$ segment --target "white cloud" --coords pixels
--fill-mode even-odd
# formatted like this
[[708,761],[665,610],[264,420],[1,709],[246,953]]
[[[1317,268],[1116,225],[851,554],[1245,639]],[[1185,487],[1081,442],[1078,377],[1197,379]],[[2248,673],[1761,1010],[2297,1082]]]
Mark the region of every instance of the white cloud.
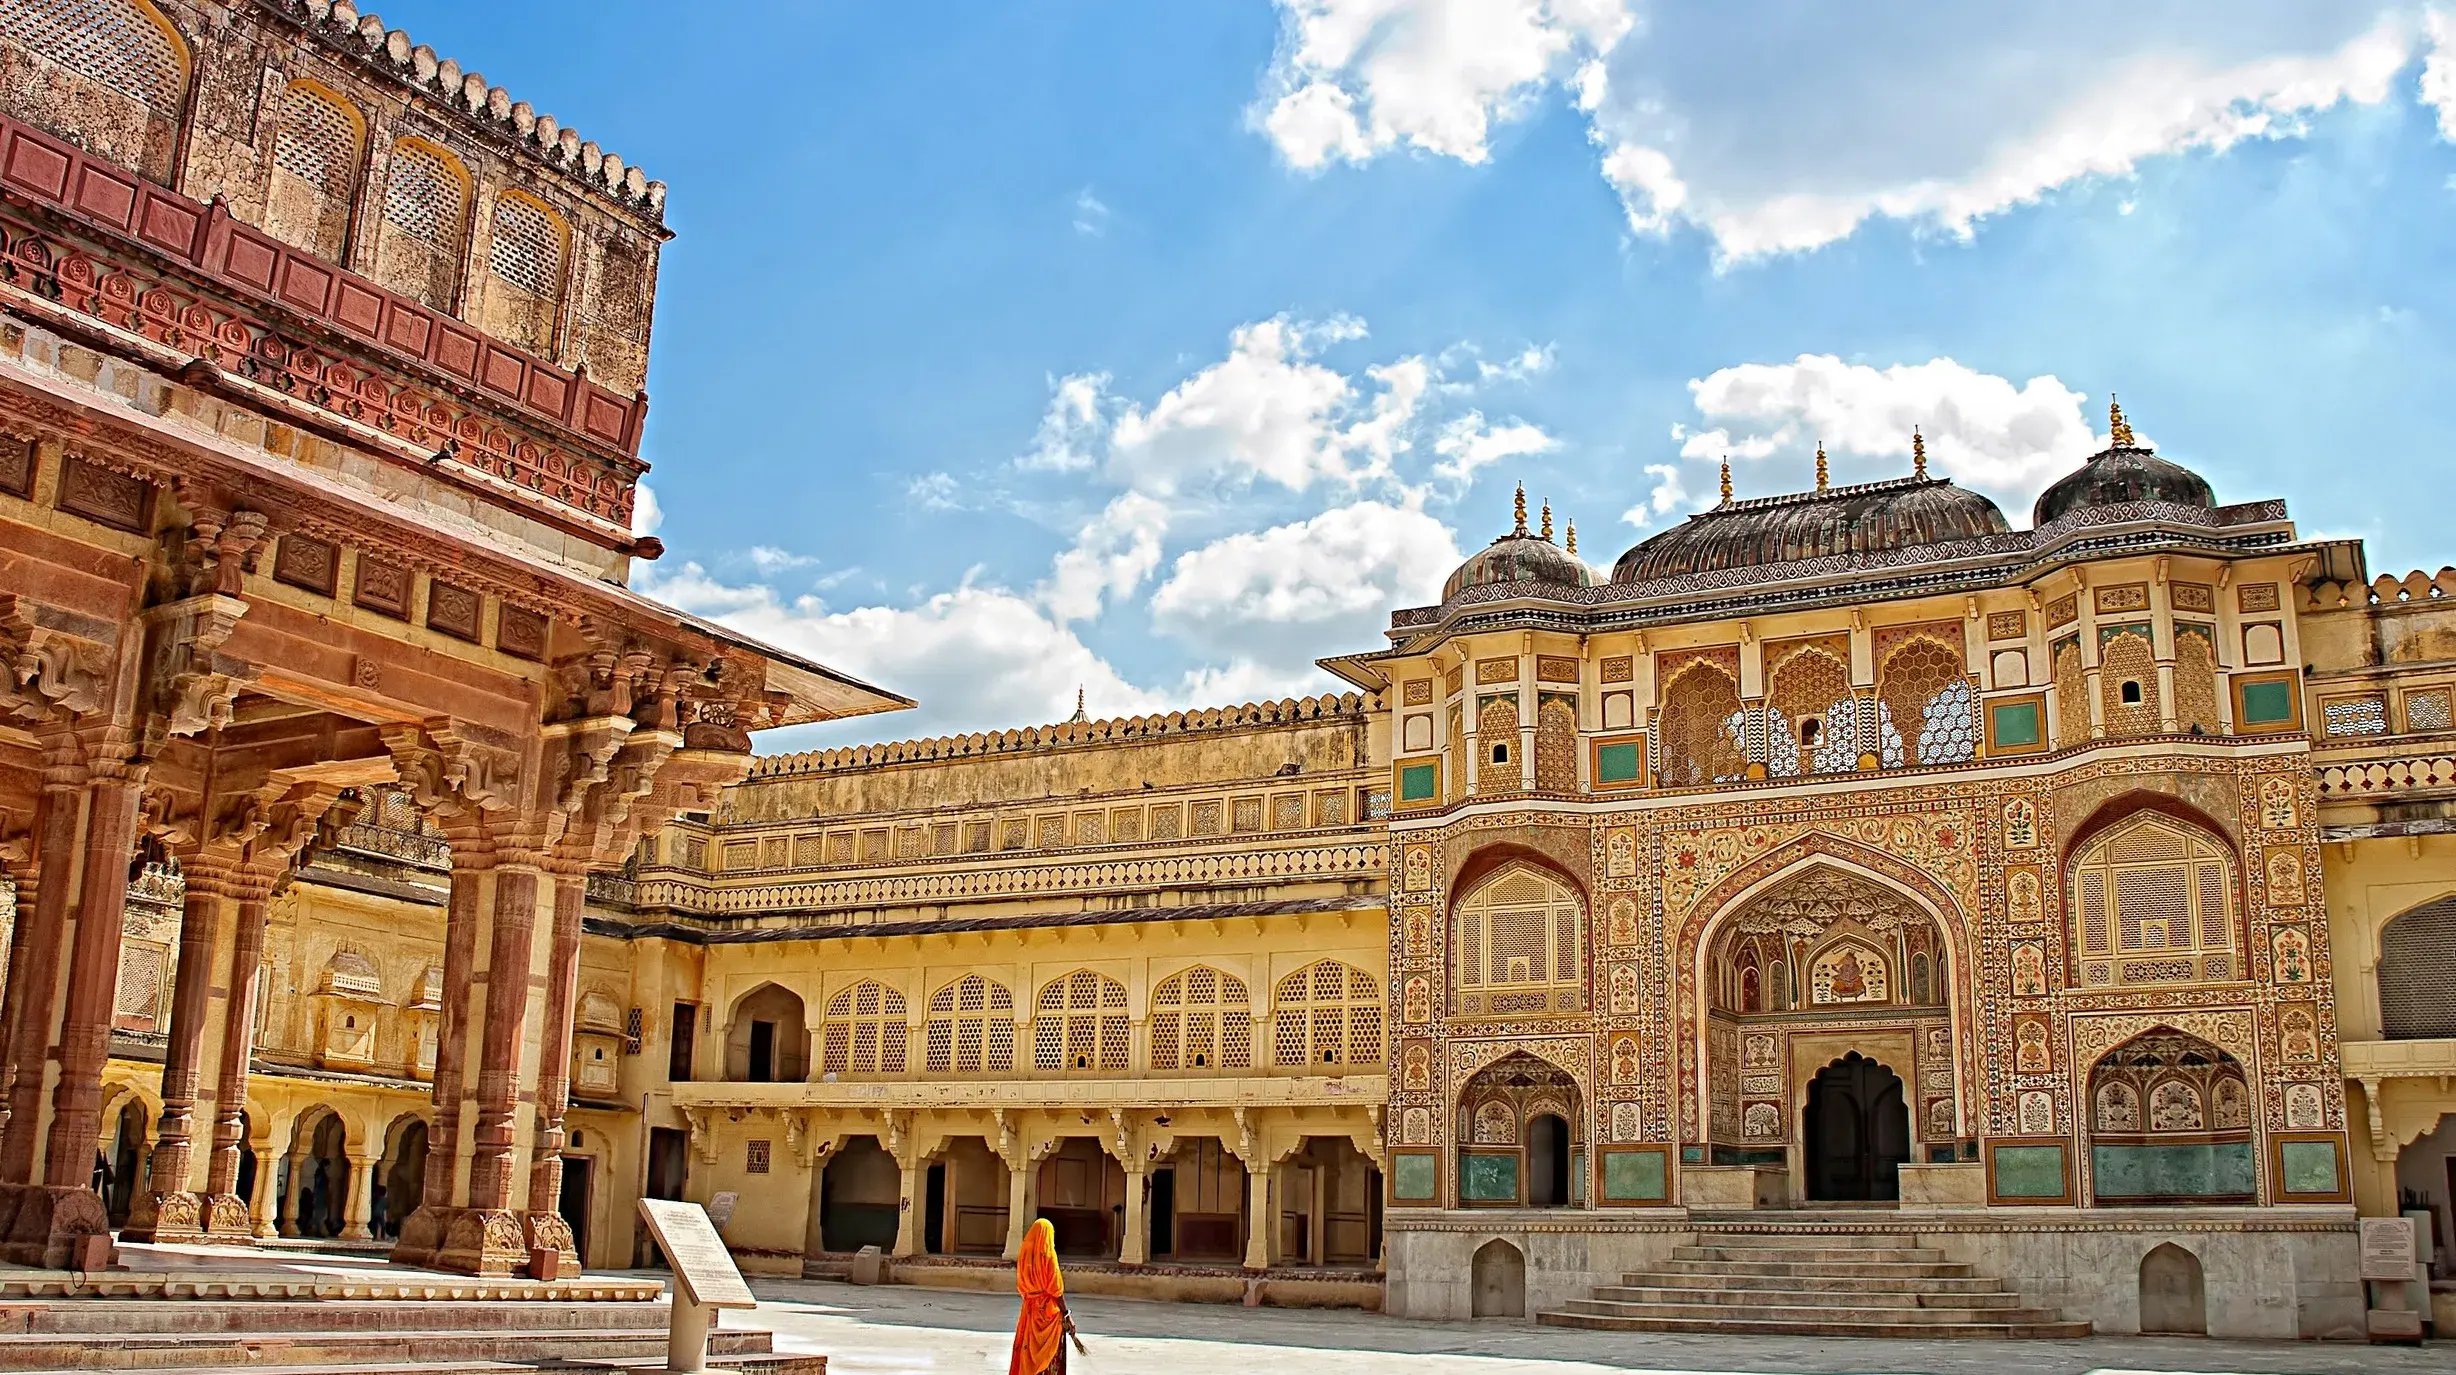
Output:
[[1623,513],[1622,520],[1643,529],[1661,520],[1666,516],[1689,507],[1694,499],[1685,486],[1680,468],[1671,464],[1646,464],[1644,473],[1656,481],[1646,498]]
[[1402,145],[1478,164],[1486,159],[1491,125],[1518,117],[1545,85],[1611,49],[1634,24],[1628,7],[1617,0],[1280,0],[1284,29],[1263,96],[1249,116],[1294,167],[1315,170],[1334,160],[1359,161]]
[[877,725],[898,734],[988,729],[1061,720],[1072,710],[1075,690],[1082,685],[1106,713],[1154,710],[1166,700],[1129,682],[1070,629],[1028,598],[1001,588],[966,583],[905,608],[871,607],[832,612],[814,597],[781,598],[765,585],[732,585],[712,578],[697,563],[686,563],[673,573],[642,578],[638,590],[695,613],[717,617],[745,633],[788,648],[920,701],[922,709]]
[[1168,527],[1168,512],[1159,502],[1131,491],[1116,498],[1098,517],[1083,527],[1073,545],[1058,555],[1038,594],[1060,624],[1096,618],[1109,600],[1131,594],[1158,568],[1162,555],[1161,540]]
[[1112,216],[1111,208],[1096,196],[1090,188],[1086,187],[1079,191],[1074,199],[1072,225],[1077,233],[1090,237],[1104,237]]
[[1390,609],[1433,600],[1445,575],[1462,560],[1453,535],[1442,523],[1415,506],[1367,501],[1331,508],[1303,521],[1228,536],[1179,555],[1149,602],[1154,623],[1162,631],[1213,654],[1282,665],[1341,647],[1369,647]]
[[1090,469],[1098,462],[1094,451],[1106,429],[1101,408],[1110,376],[1105,373],[1084,373],[1051,380],[1052,396],[1034,438],[1033,447],[1015,461],[1017,468],[1065,473]]
[[644,481],[636,484],[630,533],[635,537],[653,535],[662,524],[663,515],[660,503],[652,487]]
[[2421,101],[2436,112],[2439,135],[2444,141],[2456,142],[2456,11],[2434,7],[2426,12],[2424,22],[2428,54],[2419,77],[2418,94]]
[[[1804,478],[1808,455],[1820,440],[1828,447],[1836,483],[1907,475],[1913,426],[1925,434],[1931,471],[1987,493],[2019,522],[2039,490],[2106,442],[2087,419],[2087,398],[2050,374],[2017,384],[1946,358],[1881,368],[1805,353],[1788,363],[1754,363],[1725,368],[1688,384],[1700,416],[1713,427],[1685,434],[1682,457],[1714,462],[1727,453],[1741,461],[1779,459],[1788,466],[1787,482]],[[1677,490],[1677,474],[1659,474]]]
[[779,573],[816,565],[819,561],[816,557],[795,553],[769,545],[754,545],[746,552],[749,561],[762,576],[773,576]]
[[1461,490],[1471,484],[1477,470],[1503,460],[1554,451],[1560,447],[1559,441],[1538,426],[1514,420],[1496,425],[1488,423],[1481,412],[1472,410],[1447,422],[1433,447],[1443,457],[1431,470],[1434,476],[1452,482]]
[[964,505],[960,486],[951,474],[940,470],[912,477],[906,484],[906,496],[908,501],[924,510],[943,511],[963,509]]
[[2133,0],[2073,0],[2056,7],[1971,7],[1957,0],[1911,0],[1879,7],[1801,7],[1784,0],[1725,0],[1714,5],[1650,7],[1639,37],[1630,0],[1280,0],[1284,35],[1253,118],[1291,165],[1309,170],[1406,148],[1477,164],[1489,157],[1489,130],[1552,93],[1584,114],[1603,178],[1619,193],[1630,229],[1651,236],[1686,225],[1706,234],[1722,264],[1820,248],[1879,218],[1962,238],[1986,218],[2089,180],[2130,177],[2148,159],[2300,136],[2315,115],[2341,105],[2385,102],[2403,68],[2426,53],[2417,97],[2437,110],[2443,134],[2456,141],[2456,15],[2436,6],[2417,24],[2408,0],[2315,6],[2296,0],[2237,0],[2218,24],[2197,6],[2141,7]]

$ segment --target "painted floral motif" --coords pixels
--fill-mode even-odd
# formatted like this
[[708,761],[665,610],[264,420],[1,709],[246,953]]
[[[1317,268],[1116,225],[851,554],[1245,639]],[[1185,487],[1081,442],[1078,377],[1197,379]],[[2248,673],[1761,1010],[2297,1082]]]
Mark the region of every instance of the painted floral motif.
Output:
[[2034,848],[2038,842],[2035,805],[2028,798],[2017,796],[2007,800],[2002,809],[2004,847],[2009,850]]

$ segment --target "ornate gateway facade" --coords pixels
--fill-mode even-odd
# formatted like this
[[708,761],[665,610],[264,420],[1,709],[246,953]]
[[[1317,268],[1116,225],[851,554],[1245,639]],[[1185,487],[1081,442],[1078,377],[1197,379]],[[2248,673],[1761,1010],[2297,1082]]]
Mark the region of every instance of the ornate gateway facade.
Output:
[[[2295,540],[2280,502],[2217,505],[2204,480],[2135,444],[2117,411],[2113,446],[2041,496],[2032,529],[2014,531],[1988,500],[1925,474],[1755,500],[1724,501],[1626,552],[1607,581],[1519,522],[1452,576],[1441,605],[1396,614],[1387,650],[1325,662],[1386,704],[1394,1005],[1388,1135],[1390,1306],[1452,1317],[1470,1312],[1473,1244],[1497,1234],[1526,1251],[1527,1303],[1552,1308],[1657,1256],[1675,1230],[1660,1214],[1882,1202],[1931,1221],[1956,1259],[1983,1258],[2030,1296],[2122,1331],[2138,1320],[2133,1275],[2151,1247],[2178,1240],[2217,1278],[2208,1301],[2215,1330],[2319,1333],[2361,1325],[2351,1266],[2351,1171],[2298,608],[2321,558]],[[2256,1287],[2283,1270],[2300,1285],[2300,1314],[2262,1310]]]

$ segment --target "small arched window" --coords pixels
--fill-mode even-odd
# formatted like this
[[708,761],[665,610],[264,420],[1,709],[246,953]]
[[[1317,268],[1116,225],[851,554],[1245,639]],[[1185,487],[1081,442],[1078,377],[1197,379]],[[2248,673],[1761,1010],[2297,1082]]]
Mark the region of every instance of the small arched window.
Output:
[[1747,758],[1730,723],[1742,713],[1736,676],[1717,660],[1701,658],[1676,671],[1663,692],[1663,704],[1657,720],[1661,760],[1659,779],[1667,787],[1686,787],[1738,780],[1747,774]]
[[383,285],[434,310],[451,310],[461,276],[470,180],[458,160],[449,152],[424,140],[404,139],[394,144],[389,154],[381,219],[377,232],[375,275]]
[[2456,895],[2434,900],[2395,916],[2381,931],[2377,977],[2383,1037],[2389,1039],[2456,1038]]
[[1121,1071],[1130,1067],[1130,1034],[1125,985],[1091,970],[1079,970],[1044,985],[1036,1000],[1034,1034],[1034,1061],[1036,1069],[1047,1071]]
[[2235,937],[2234,892],[2228,848],[2212,834],[2158,812],[2144,811],[2118,822],[2090,840],[2072,862],[2072,889],[2083,987],[2122,983],[2224,980],[2242,977]]
[[281,96],[263,224],[264,231],[292,246],[334,261],[343,258],[362,155],[363,128],[359,115],[343,99],[315,83],[294,81]]
[[926,1036],[925,1067],[929,1072],[1008,1073],[1013,1069],[1014,1033],[1014,996],[1005,986],[971,973],[939,989],[930,1000]]
[[1373,977],[1338,960],[1324,960],[1299,969],[1280,979],[1273,992],[1273,1060],[1278,1066],[1323,1065],[1359,1066],[1380,1064],[1383,1059],[1381,990]]
[[900,1074],[905,1070],[907,1043],[907,1001],[901,993],[875,980],[865,980],[835,994],[827,1005],[822,1041],[822,1069],[823,1073]]
[[191,64],[187,46],[162,13],[142,0],[0,0],[0,32],[10,46],[30,55],[35,69],[0,84],[0,101],[11,114],[77,143],[94,155],[129,168],[154,181],[167,183],[175,160]]
[[569,233],[560,217],[542,203],[522,193],[506,191],[493,204],[491,236],[487,257],[488,285],[479,325],[501,338],[540,355],[551,350],[561,300]]
[[1152,1069],[1157,1070],[1226,1068],[1245,1069],[1252,1065],[1252,1015],[1248,987],[1241,979],[1207,966],[1196,966],[1161,982],[1153,992],[1150,1028]]
[[1460,1010],[1469,1014],[1528,1015],[1574,1010],[1582,1005],[1581,909],[1574,891],[1544,871],[1526,864],[1511,864],[1469,893],[1456,910],[1453,947],[1454,986],[1460,991]]

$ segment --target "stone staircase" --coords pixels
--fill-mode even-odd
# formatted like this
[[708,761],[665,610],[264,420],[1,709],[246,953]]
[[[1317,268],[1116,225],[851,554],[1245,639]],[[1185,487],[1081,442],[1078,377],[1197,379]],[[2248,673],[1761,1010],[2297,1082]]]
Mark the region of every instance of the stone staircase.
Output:
[[[531,1300],[125,1298],[74,1297],[0,1300],[0,1372],[143,1371],[164,1375],[243,1369],[263,1375],[340,1371],[350,1375],[471,1375],[540,1370],[663,1370],[666,1347],[666,1304],[650,1300],[579,1301]],[[825,1375],[824,1356],[777,1354],[766,1331],[720,1327],[711,1337],[711,1369],[762,1375]]]
[[2092,1325],[2024,1305],[2018,1294],[1900,1233],[1774,1226],[1754,1220],[1744,1227],[1705,1222],[1655,1270],[1630,1274],[1559,1311],[1538,1313],[1538,1321],[1548,1325],[1627,1331],[1908,1338],[2065,1338],[2089,1336]]

